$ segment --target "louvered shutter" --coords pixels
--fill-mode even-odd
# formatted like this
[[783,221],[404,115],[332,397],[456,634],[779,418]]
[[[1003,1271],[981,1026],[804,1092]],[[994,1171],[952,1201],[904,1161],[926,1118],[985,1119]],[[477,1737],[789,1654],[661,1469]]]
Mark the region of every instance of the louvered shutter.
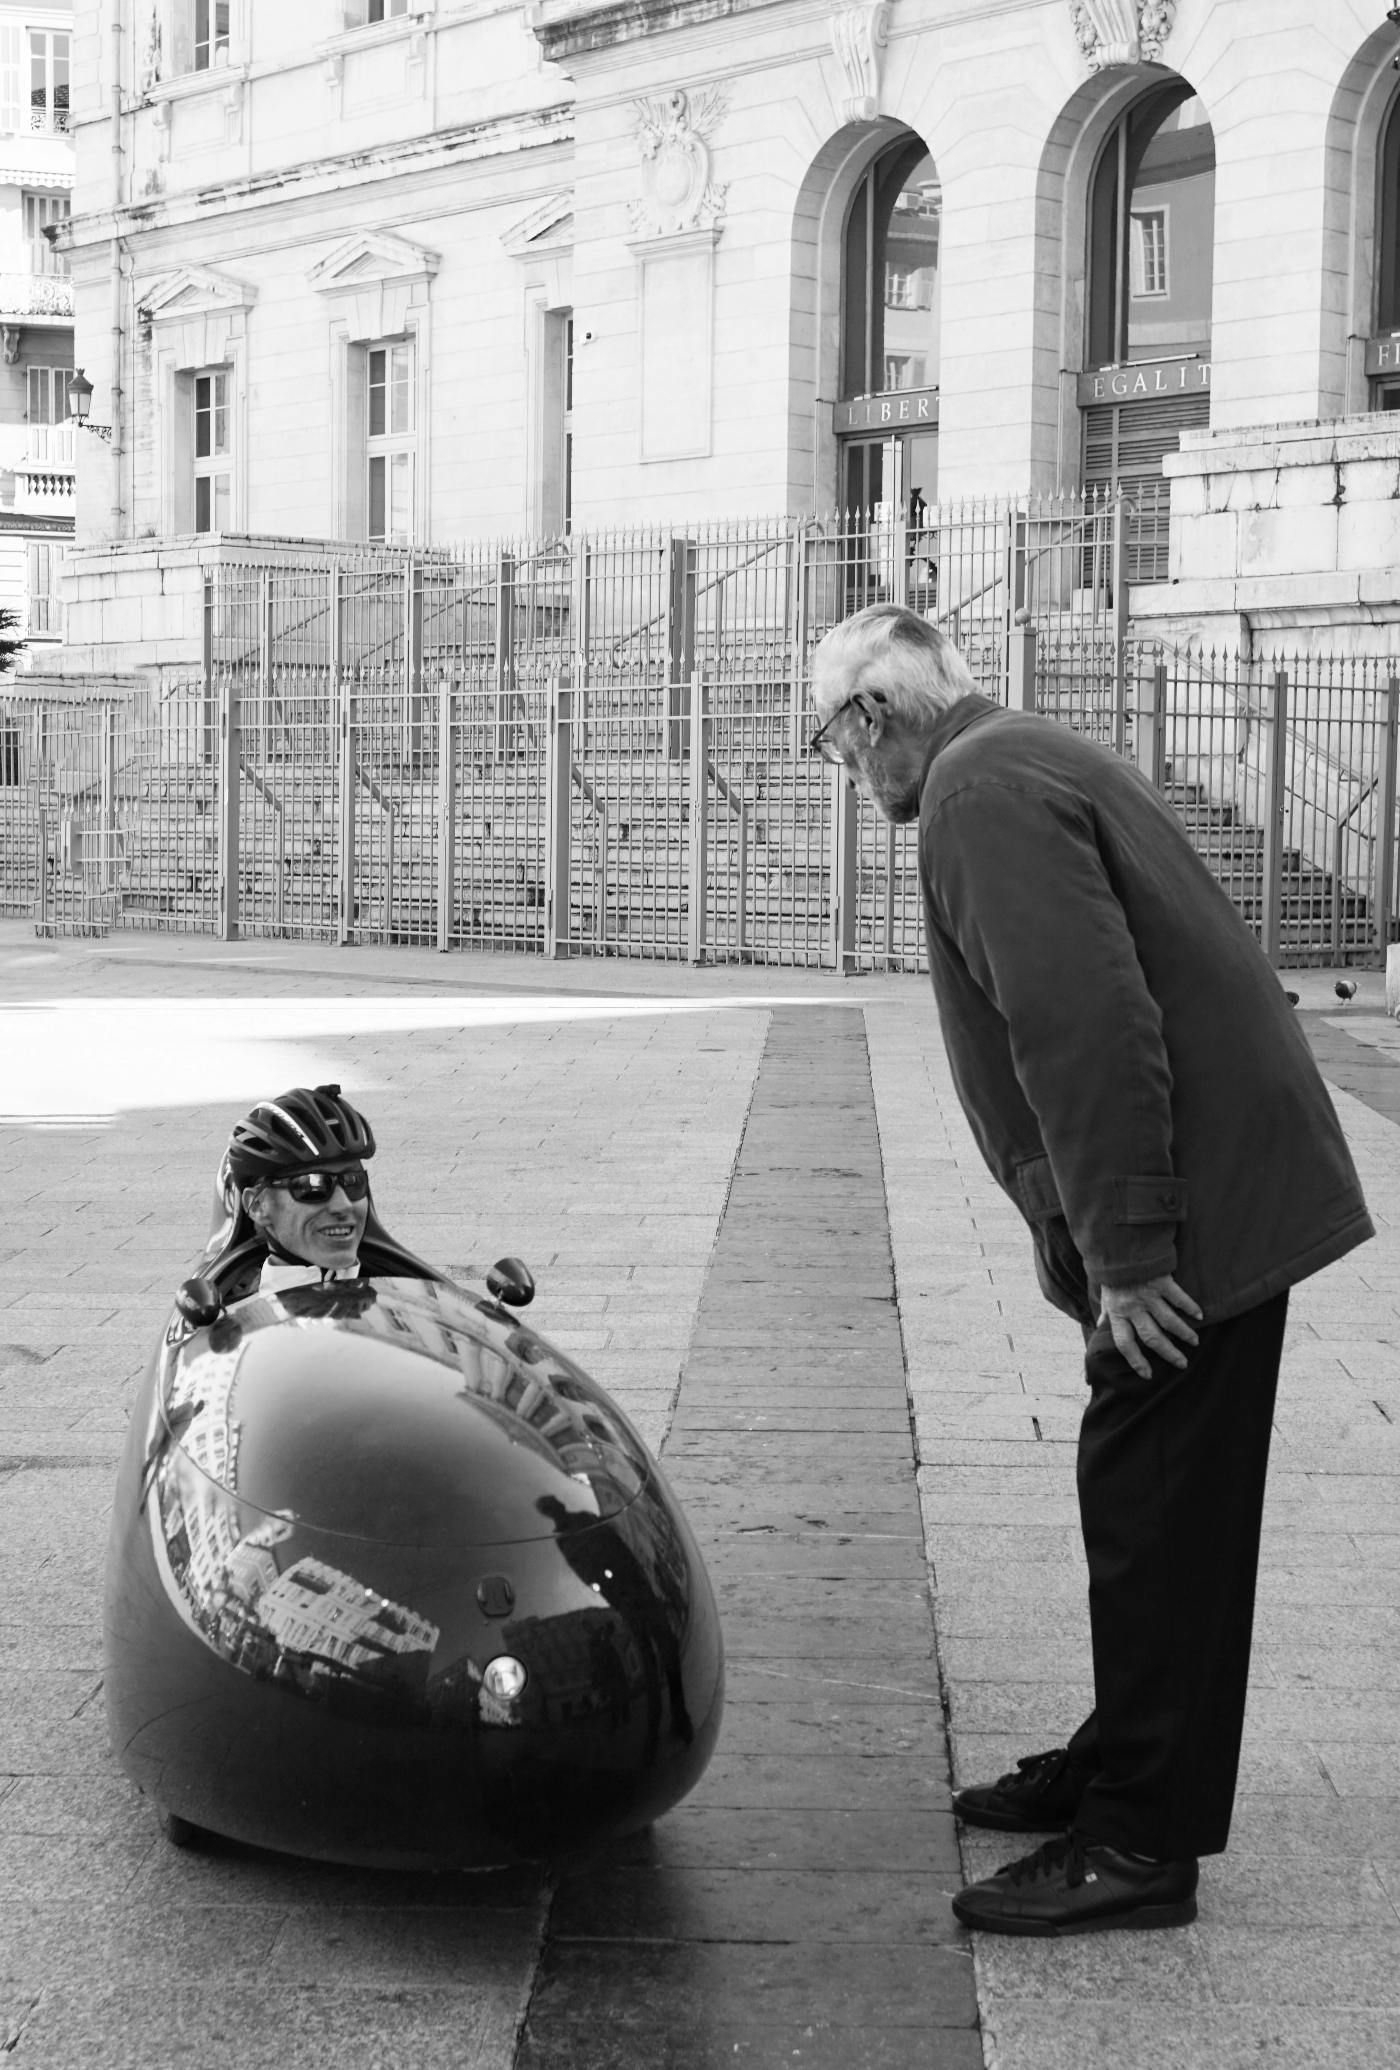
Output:
[[29,129],[27,98],[24,89],[24,35],[20,26],[0,25],[0,131],[10,135]]
[[1122,490],[1131,499],[1137,491],[1143,491],[1141,515],[1129,521],[1127,531],[1128,579],[1133,582],[1165,581],[1168,573],[1167,496],[1161,465],[1165,456],[1178,450],[1181,431],[1209,425],[1209,394],[1199,392],[1173,398],[1089,407],[1083,413],[1083,486],[1086,492]]

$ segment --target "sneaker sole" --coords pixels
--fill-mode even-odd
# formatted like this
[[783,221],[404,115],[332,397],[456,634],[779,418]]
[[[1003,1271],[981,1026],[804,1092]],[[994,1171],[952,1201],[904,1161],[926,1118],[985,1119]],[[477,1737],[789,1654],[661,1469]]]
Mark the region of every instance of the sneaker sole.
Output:
[[1057,1820],[1048,1816],[1034,1820],[1024,1815],[1009,1811],[1001,1812],[994,1809],[960,1805],[955,1797],[952,1807],[957,1817],[965,1824],[985,1829],[1015,1833],[1054,1833],[1067,1831],[1072,1823],[1073,1813]]
[[1198,1914],[1197,1900],[1193,1897],[1173,1904],[1140,1907],[1132,1911],[1086,1917],[1077,1921],[1061,1923],[1010,1916],[999,1918],[971,1918],[961,1909],[956,1898],[952,1899],[952,1910],[963,1924],[976,1931],[1023,1937],[1069,1937],[1086,1933],[1116,1930],[1151,1930],[1173,1928],[1192,1923]]

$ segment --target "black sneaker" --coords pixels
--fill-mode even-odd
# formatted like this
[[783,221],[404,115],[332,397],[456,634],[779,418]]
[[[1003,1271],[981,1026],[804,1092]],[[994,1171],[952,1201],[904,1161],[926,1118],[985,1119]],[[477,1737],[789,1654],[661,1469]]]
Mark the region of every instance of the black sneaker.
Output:
[[952,1804],[955,1813],[967,1824],[1010,1832],[1051,1831],[1070,1827],[1090,1778],[1073,1767],[1065,1747],[1019,1759],[1016,1770],[1000,1777],[994,1784],[966,1788],[953,1793]]
[[1011,1935],[1053,1937],[1117,1929],[1158,1929],[1188,1924],[1197,1916],[1197,1860],[1147,1861],[1072,1833],[1047,1843],[989,1878],[969,1886],[952,1899],[953,1912],[963,1924],[981,1931]]

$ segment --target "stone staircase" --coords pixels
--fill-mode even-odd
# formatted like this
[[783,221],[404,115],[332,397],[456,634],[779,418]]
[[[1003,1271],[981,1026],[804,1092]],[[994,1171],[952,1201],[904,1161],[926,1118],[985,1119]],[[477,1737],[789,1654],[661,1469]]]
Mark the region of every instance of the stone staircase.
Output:
[[[821,767],[758,754],[718,765],[748,809],[748,863],[741,940],[736,816],[714,785],[708,841],[706,941],[716,955],[774,962],[822,960],[830,940],[831,856],[827,779]],[[575,790],[569,931],[583,952],[684,957],[689,949],[689,811],[684,764],[654,755],[643,764],[592,763],[594,799]],[[216,853],[211,803],[197,784],[168,783],[162,799],[123,798],[115,868],[94,868],[80,840],[56,838],[59,814],[51,813],[46,923],[56,933],[105,932],[115,925],[209,931],[219,922]],[[544,767],[533,758],[462,767],[458,779],[453,941],[463,946],[543,949],[546,911],[546,791]],[[280,821],[247,785],[241,827],[240,922],[243,933],[328,940],[338,931],[334,809],[326,787],[288,778]],[[391,873],[384,807],[362,793],[357,813],[356,932],[363,941],[424,944],[437,940],[436,784],[430,770],[397,778],[380,793],[395,805]],[[856,888],[861,958],[910,967],[921,959],[915,843],[861,815]],[[1280,942],[1285,963],[1358,960],[1373,954],[1369,902],[1291,849],[1283,855]],[[1263,918],[1263,834],[1231,804],[1213,801],[1199,783],[1169,780],[1165,793],[1198,851],[1253,929]],[[0,791],[0,910],[38,918],[43,867],[33,800]]]
[[[1280,891],[1280,952],[1284,964],[1324,963],[1337,956],[1342,962],[1373,952],[1369,901],[1315,866],[1297,849],[1283,850]],[[1197,851],[1229,895],[1247,925],[1258,933],[1264,919],[1264,831],[1246,820],[1234,804],[1214,802],[1200,784],[1171,780],[1170,774],[1164,791]]]

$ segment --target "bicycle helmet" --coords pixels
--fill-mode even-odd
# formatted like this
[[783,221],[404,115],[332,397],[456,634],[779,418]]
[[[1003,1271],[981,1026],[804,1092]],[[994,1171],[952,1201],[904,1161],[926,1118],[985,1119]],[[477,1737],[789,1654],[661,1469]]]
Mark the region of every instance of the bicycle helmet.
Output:
[[338,1083],[309,1088],[296,1087],[269,1101],[260,1102],[233,1128],[225,1158],[228,1175],[238,1188],[255,1184],[261,1180],[348,1159],[367,1159],[375,1155],[375,1139],[368,1121],[342,1096]]

